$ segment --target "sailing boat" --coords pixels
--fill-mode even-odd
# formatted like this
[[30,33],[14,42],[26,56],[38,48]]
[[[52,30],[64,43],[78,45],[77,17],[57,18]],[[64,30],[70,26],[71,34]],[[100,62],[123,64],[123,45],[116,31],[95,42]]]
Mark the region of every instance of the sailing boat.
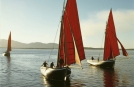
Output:
[[[54,68],[47,67],[41,66],[41,72],[45,77],[46,79],[51,80],[60,80],[64,81],[65,80],[69,77],[71,73],[71,69],[68,67],[72,64],[76,64],[75,63],[81,66],[82,68],[81,61],[82,60],[86,59],[85,58],[85,56],[83,44],[81,33],[79,21],[77,7],[76,0],[67,0],[66,5],[67,6],[63,6],[63,11],[61,21],[60,35],[59,40],[58,56],[57,59],[57,66]],[[63,60],[63,64],[60,63],[60,60]],[[62,64],[62,68],[61,66]]]
[[105,37],[104,50],[103,61],[99,61],[98,59],[98,61],[94,60],[87,60],[88,63],[92,65],[104,67],[108,67],[113,68],[115,63],[115,57],[119,55],[120,55],[118,44],[119,43],[122,49],[122,52],[124,56],[128,56],[128,54],[126,50],[125,49],[122,44],[117,37],[116,34],[114,23],[112,12],[112,10],[111,8],[109,15],[108,22],[106,26]]
[[8,40],[7,51],[3,53],[3,56],[10,56],[11,46],[11,32],[10,32]]

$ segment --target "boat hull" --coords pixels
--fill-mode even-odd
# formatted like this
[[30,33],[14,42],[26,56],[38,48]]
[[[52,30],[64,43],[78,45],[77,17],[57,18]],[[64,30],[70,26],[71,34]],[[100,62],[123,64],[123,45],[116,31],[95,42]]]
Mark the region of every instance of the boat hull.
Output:
[[41,66],[40,68],[42,75],[44,75],[47,80],[61,80],[62,81],[67,80],[67,77],[68,79],[71,73],[71,69],[66,67],[60,68],[53,68]]
[[115,60],[110,60],[104,61],[92,60],[87,60],[87,61],[90,65],[99,66],[105,68],[113,68],[115,63]]
[[5,52],[4,51],[3,56],[10,56],[10,52]]
[[43,83],[44,81],[45,87],[70,87],[70,79],[69,79],[65,81],[60,81],[48,80],[45,79],[43,75],[42,79]]

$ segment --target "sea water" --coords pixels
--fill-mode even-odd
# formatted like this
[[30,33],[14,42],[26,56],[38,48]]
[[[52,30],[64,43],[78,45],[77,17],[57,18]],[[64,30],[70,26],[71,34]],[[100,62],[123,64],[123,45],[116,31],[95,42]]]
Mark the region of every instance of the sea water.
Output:
[[91,66],[87,63],[87,59],[91,59],[92,55],[96,60],[99,56],[102,60],[103,50],[91,49],[85,49],[85,51],[86,59],[82,61],[82,68],[76,65],[71,65],[74,66],[76,67],[71,67],[71,71],[72,71],[70,78],[70,79],[67,83],[65,82],[56,82],[56,84],[52,82],[47,82],[41,74],[40,71],[40,67],[45,60],[50,64],[52,61],[56,66],[56,60],[58,51],[57,49],[53,49],[51,53],[51,49],[12,49],[11,53],[11,57],[8,57],[2,56],[2,54],[6,49],[1,47],[0,52],[0,87],[134,87],[134,50],[127,50],[128,53],[130,58],[129,59],[125,57],[121,56],[116,57],[116,60],[114,69],[104,69],[97,67]]

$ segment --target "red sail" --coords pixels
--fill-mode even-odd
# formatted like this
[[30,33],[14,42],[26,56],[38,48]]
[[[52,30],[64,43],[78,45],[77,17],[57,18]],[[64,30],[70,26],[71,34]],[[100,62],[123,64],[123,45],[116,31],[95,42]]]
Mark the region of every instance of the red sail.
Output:
[[69,65],[75,63],[75,54],[74,51],[75,53],[74,46],[74,45],[72,33],[70,28],[71,28],[69,21],[69,20],[66,14],[64,14],[64,26],[65,40],[65,47],[66,61],[67,65]]
[[76,0],[68,0],[68,3],[70,4],[67,4],[66,9],[66,11],[65,11],[67,15],[70,22],[70,26],[71,26],[72,33],[74,37],[75,42],[77,50],[78,50],[78,54],[80,58],[80,60],[81,60],[85,59],[85,55],[84,51],[82,38],[80,26],[79,21],[78,12],[77,7]]
[[102,59],[106,60],[114,58],[120,54],[119,51],[118,43],[117,42],[116,33],[115,29],[114,22],[112,14],[112,10],[110,10],[110,12],[107,25],[106,28],[105,38],[104,51],[104,58]]
[[[72,64],[76,62],[75,59],[75,46],[76,44],[76,49],[77,49],[80,60],[86,59],[85,58],[85,57],[83,45],[81,33],[79,21],[77,9],[76,0],[68,0],[66,5],[62,20],[62,34],[60,38],[62,38],[61,40],[65,42],[61,42],[65,44],[63,45],[61,44],[59,48],[62,49],[60,48],[64,49],[64,51],[62,50],[58,51],[61,53],[59,53],[59,57],[65,57],[63,58],[61,59],[63,59],[66,61],[64,62],[68,65]],[[62,48],[63,47],[65,48]],[[65,59],[64,58],[67,58]]]
[[8,40],[7,52],[11,51],[11,32],[10,32]]
[[117,39],[118,41],[121,46],[123,55],[126,56],[128,56],[128,54],[126,50],[121,43],[117,37]]

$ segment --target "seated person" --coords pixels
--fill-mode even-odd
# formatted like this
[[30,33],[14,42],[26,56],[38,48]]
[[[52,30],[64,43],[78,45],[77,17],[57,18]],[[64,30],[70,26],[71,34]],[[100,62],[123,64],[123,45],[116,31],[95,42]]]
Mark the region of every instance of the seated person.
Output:
[[53,68],[54,67],[54,63],[53,62],[50,64],[50,68]]
[[59,67],[62,67],[64,64],[64,60],[60,58],[59,63]]
[[98,58],[98,63],[99,61],[99,56]]
[[91,59],[94,60],[93,56],[92,55]]
[[47,67],[48,64],[47,64],[45,60],[43,64],[45,68],[46,67]]

